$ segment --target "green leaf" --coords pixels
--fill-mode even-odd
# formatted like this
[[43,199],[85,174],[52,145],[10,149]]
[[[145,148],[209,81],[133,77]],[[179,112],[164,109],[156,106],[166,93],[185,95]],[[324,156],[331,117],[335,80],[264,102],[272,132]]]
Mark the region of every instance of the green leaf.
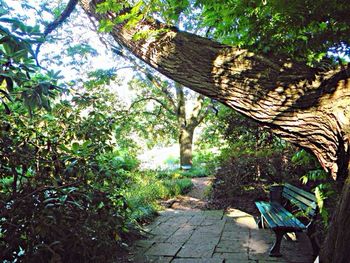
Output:
[[72,144],[72,150],[76,152],[78,151],[80,147],[79,143],[75,142]]
[[108,11],[117,13],[123,9],[124,9],[124,4],[116,2],[117,1],[110,0],[108,0],[98,4],[96,8],[96,12],[99,13],[104,13],[108,12]]
[[134,16],[138,14],[141,8],[144,4],[145,3],[141,0],[135,5],[134,5],[130,12],[131,16]]
[[111,21],[106,19],[104,19],[100,21],[99,30],[98,28],[99,32],[104,32],[106,33],[111,32],[115,24]]
[[327,27],[327,23],[325,22],[321,22],[319,25],[319,26],[321,30],[325,30]]

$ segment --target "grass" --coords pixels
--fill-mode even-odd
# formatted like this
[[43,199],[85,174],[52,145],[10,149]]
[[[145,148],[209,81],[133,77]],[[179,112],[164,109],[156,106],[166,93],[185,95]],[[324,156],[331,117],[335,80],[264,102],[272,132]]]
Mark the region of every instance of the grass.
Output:
[[199,166],[195,166],[188,170],[174,169],[176,170],[162,170],[157,172],[158,179],[159,178],[184,178],[203,177],[210,176],[211,173],[204,167]]
[[152,172],[147,172],[135,175],[134,182],[130,187],[125,194],[126,199],[129,206],[131,210],[131,216],[133,220],[140,221],[146,221],[152,218],[161,207],[159,206],[157,201],[170,198],[187,192],[191,189],[193,185],[190,179],[186,178],[170,179],[159,179],[156,173]]
[[183,175],[185,177],[204,177],[209,176],[209,173],[207,169],[203,167],[198,167],[192,167],[191,169],[183,171],[179,171],[181,175]]

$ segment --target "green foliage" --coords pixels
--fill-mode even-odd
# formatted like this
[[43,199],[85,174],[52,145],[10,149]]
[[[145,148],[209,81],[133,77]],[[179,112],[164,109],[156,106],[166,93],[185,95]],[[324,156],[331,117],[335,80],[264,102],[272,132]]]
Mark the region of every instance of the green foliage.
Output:
[[103,21],[100,28],[105,31],[110,31],[113,24],[127,21],[132,26],[145,17],[156,17],[170,25],[177,25],[181,22],[181,26],[189,30],[205,31],[207,35],[223,43],[271,54],[276,54],[280,56],[289,56],[316,65],[331,49],[336,55],[350,55],[349,42],[350,33],[349,6],[346,0],[338,1],[310,1],[298,0],[291,2],[285,0],[281,1],[239,0],[230,1],[226,0],[213,1],[209,0],[196,0],[192,1],[186,0],[176,1],[150,0],[130,2],[133,7],[121,5],[111,0],[101,3],[98,7],[99,12],[112,11],[116,13],[127,10],[117,17],[115,22]]
[[205,167],[197,166],[192,166],[190,169],[186,170],[179,170],[178,172],[181,176],[188,177],[203,177],[208,176],[210,175],[208,171]]
[[[73,93],[68,100],[57,99],[50,108],[49,99],[55,95],[53,92],[56,75],[51,73],[42,74],[36,65],[29,39],[23,39],[25,30],[32,32],[34,28],[24,27],[15,20],[2,20],[0,22],[13,23],[12,31],[0,25],[0,31],[2,38],[0,45],[1,73],[2,106],[8,114],[2,114],[0,118],[0,179],[2,186],[0,190],[0,243],[1,259],[7,262],[108,262],[115,261],[130,230],[127,204],[121,192],[130,176],[130,171],[136,168],[137,164],[132,152],[127,156],[122,150],[116,151],[117,144],[114,136],[114,129],[122,120],[113,109],[118,106],[117,100],[102,86],[105,82],[90,80],[85,90]],[[21,31],[21,37],[17,34],[18,27]],[[51,110],[45,112],[42,107]],[[96,92],[97,84],[100,89]],[[31,112],[28,116],[27,109]]]
[[55,97],[55,92],[58,88],[56,84],[59,77],[58,73],[48,71],[45,75],[41,73],[40,69],[36,64],[34,51],[31,46],[34,43],[38,44],[42,41],[38,25],[34,27],[24,25],[20,20],[12,18],[6,18],[0,15],[0,100],[5,111],[8,115],[11,111],[8,105],[10,101],[23,101],[31,113],[36,107],[41,108],[50,109],[50,98]]
[[306,151],[302,149],[303,150],[298,151],[293,155],[291,160],[295,163],[301,165],[306,165],[310,163],[317,163],[317,160],[314,155],[313,155]]
[[111,262],[111,259],[116,259],[116,254],[110,254],[110,251],[116,251],[120,250],[121,237],[125,231],[125,201],[121,196],[108,194],[83,184],[75,183],[76,186],[47,186],[25,187],[2,208],[1,223],[1,258],[7,262],[46,262],[50,261],[65,262]]
[[316,198],[317,205],[323,222],[325,226],[328,226],[329,218],[329,212],[327,208],[325,206],[325,201],[335,195],[335,192],[332,185],[328,180],[329,176],[323,169],[318,168],[318,169],[308,171],[305,175],[300,178],[300,179],[304,185],[310,182],[314,182],[317,184],[313,190],[314,190]]
[[193,160],[193,168],[199,167],[203,172],[201,173],[205,175],[203,176],[208,176],[213,175],[216,169],[219,165],[219,159],[218,157],[219,153],[218,149],[213,148],[208,145],[207,144],[208,148],[206,149],[202,147],[197,149],[198,150],[194,153]]
[[143,172],[134,174],[133,179],[134,182],[126,192],[125,196],[132,212],[131,217],[138,221],[142,221],[147,220],[153,217],[159,208],[157,201],[161,199],[166,199],[181,194],[188,192],[192,187],[193,185],[190,179],[181,179],[183,178],[175,179],[159,179],[159,177],[156,173],[152,172]]
[[[63,101],[55,105],[50,113],[35,111],[31,117],[26,115],[20,104],[14,103],[9,105],[12,115],[2,115],[0,131],[1,159],[0,177],[5,186],[1,191],[1,207],[0,222],[1,236],[0,245],[3,256],[7,261],[22,260],[29,262],[45,262],[59,259],[65,262],[93,262],[100,261],[109,262],[115,260],[129,229],[126,202],[120,193],[130,175],[128,171],[136,168],[137,162],[130,156],[122,155],[113,149],[112,135],[115,123],[113,115],[108,114],[109,101],[105,99],[106,94],[98,94],[91,98],[87,92],[80,96],[73,97],[71,102]],[[88,110],[86,117],[81,113]]]
[[300,177],[300,181],[304,184],[314,184],[314,188],[313,190],[315,193],[317,205],[324,225],[328,227],[329,217],[329,212],[325,205],[325,200],[331,198],[335,193],[332,185],[329,181],[329,176],[320,166],[315,156],[308,152],[304,150],[300,150],[293,155],[291,161],[299,165],[311,167],[304,175]]
[[349,5],[344,1],[303,1],[299,0],[291,2],[287,1],[229,1],[223,0],[219,1],[197,0],[196,4],[202,11],[201,17],[203,18],[202,26],[212,28],[212,33],[214,37],[225,43],[276,54],[284,54],[305,60],[316,61],[324,56],[329,48],[337,47],[349,54],[349,35],[350,29],[349,24],[349,18],[346,14],[349,10]]
[[180,161],[178,157],[170,156],[163,162],[168,166],[170,166],[179,165]]
[[132,7],[126,3],[117,3],[111,0],[107,0],[98,4],[96,10],[99,13],[105,13],[111,11],[119,14],[113,21],[105,19],[101,20],[99,28],[99,32],[109,32],[113,29],[114,25],[116,25],[121,23],[126,22],[125,26],[129,27],[133,27],[139,22],[143,19],[144,15],[140,10],[144,5],[144,1],[139,1]]

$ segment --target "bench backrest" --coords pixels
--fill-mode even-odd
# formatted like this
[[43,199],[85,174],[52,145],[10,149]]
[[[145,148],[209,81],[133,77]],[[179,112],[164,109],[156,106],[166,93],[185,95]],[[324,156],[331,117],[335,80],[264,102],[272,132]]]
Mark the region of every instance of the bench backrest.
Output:
[[287,199],[295,206],[296,206],[306,214],[311,217],[313,217],[316,213],[317,208],[316,199],[315,195],[289,184],[285,184],[283,188],[282,195],[283,197]]

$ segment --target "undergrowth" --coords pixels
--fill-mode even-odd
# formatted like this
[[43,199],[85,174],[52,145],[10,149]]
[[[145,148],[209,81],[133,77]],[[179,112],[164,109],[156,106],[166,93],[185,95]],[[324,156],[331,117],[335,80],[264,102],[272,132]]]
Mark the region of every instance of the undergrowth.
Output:
[[133,184],[129,187],[125,193],[125,197],[129,206],[131,210],[131,218],[139,222],[147,221],[151,219],[161,207],[159,205],[157,201],[170,198],[187,192],[191,189],[193,185],[190,179],[186,178],[172,178],[168,177],[164,178],[158,178],[156,172],[142,172],[135,174]]

